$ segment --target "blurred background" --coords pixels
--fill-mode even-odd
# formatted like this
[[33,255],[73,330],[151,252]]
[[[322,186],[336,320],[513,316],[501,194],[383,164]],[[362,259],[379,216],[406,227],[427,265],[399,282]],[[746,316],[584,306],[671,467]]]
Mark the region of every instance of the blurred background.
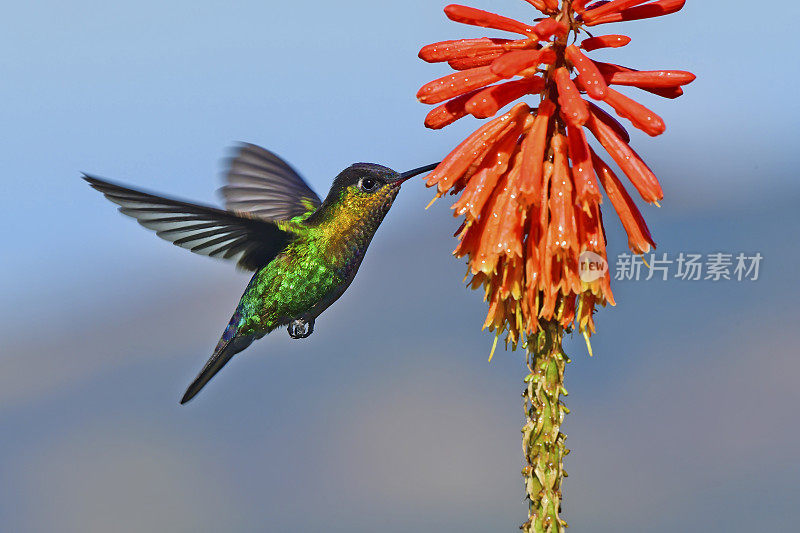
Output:
[[[375,161],[403,170],[438,160],[479,123],[469,117],[437,133],[421,126],[427,108],[414,100],[418,86],[448,71],[415,58],[421,45],[444,39],[498,34],[449,22],[441,12],[445,2],[87,1],[24,1],[5,6],[0,28],[0,122],[3,126],[0,281],[0,530],[11,532],[271,531],[438,532],[514,531],[525,518],[520,448],[522,353],[500,352],[487,364],[492,336],[479,330],[486,310],[480,295],[463,288],[464,263],[451,257],[457,224],[444,200],[424,211],[431,194],[419,180],[407,184],[378,234],[351,289],[319,319],[313,337],[295,342],[279,331],[236,358],[191,404],[181,407],[177,400],[210,354],[249,278],[229,264],[195,256],[160,240],[125,217],[80,179],[81,170],[200,202],[216,202],[223,157],[237,140],[258,143],[286,157],[322,196],[337,172],[355,161]],[[680,14],[598,30],[631,35],[631,46],[594,55],[634,67],[688,69],[699,76],[678,101],[634,95],[664,117],[669,130],[656,140],[633,132],[633,144],[660,177],[666,196],[662,209],[642,208],[662,252],[763,254],[758,281],[626,281],[613,283],[618,306],[600,311],[591,359],[580,335],[569,338],[567,445],[564,516],[574,531],[790,531],[800,518],[797,325],[798,315],[798,113],[794,2],[777,1],[763,18],[749,13],[752,3],[691,0]],[[520,0],[470,0],[471,5],[530,20],[536,11]],[[625,250],[626,238],[613,213],[606,215],[611,257]]]

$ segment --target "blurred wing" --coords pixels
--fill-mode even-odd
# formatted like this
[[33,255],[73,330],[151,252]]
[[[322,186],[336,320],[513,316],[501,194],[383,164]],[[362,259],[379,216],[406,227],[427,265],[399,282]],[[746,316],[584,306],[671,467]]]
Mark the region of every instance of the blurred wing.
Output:
[[122,213],[134,218],[143,226],[156,232],[158,236],[174,244],[199,254],[236,261],[240,267],[249,270],[256,270],[274,258],[292,238],[291,234],[281,230],[275,223],[255,218],[250,218],[219,209],[166,198],[131,189],[84,174],[84,179],[94,188],[102,193],[111,201],[119,205]]
[[303,215],[318,208],[321,201],[294,169],[274,153],[253,144],[243,144],[232,160],[226,178],[226,185],[220,189],[227,209],[231,211],[246,212],[256,217],[269,220],[289,220],[294,217]]

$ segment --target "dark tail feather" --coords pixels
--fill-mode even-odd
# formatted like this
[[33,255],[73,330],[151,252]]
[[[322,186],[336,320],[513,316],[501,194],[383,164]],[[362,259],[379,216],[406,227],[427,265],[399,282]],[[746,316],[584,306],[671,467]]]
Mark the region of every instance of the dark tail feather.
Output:
[[186,391],[180,402],[181,404],[185,404],[197,395],[200,391],[230,360],[233,356],[248,347],[255,339],[251,336],[244,337],[234,337],[228,340],[221,341],[214,353],[206,363],[204,367]]

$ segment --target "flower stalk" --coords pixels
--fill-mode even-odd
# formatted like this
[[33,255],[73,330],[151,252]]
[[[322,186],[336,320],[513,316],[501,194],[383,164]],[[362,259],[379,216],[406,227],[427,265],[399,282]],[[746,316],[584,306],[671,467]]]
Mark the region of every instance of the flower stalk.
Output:
[[522,446],[526,464],[522,472],[529,509],[529,520],[520,528],[526,533],[558,533],[566,529],[566,522],[560,518],[561,498],[561,483],[566,474],[563,469],[563,459],[569,452],[565,445],[566,436],[559,430],[568,411],[559,398],[567,393],[563,385],[565,366],[570,361],[562,349],[563,329],[559,323],[551,321],[543,325],[539,332],[529,338],[526,351],[529,373],[525,380],[526,385],[523,393],[525,421],[522,431],[523,435]]

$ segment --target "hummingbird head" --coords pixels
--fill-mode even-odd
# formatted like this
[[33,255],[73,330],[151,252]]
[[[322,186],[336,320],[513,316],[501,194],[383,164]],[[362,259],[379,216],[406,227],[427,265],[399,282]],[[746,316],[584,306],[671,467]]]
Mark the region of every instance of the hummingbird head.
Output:
[[341,172],[335,179],[328,195],[322,205],[328,209],[321,208],[320,211],[335,210],[351,216],[373,220],[379,223],[383,218],[390,208],[400,189],[401,184],[408,179],[419,174],[432,170],[437,165],[429,165],[403,173],[399,173],[385,166],[369,163],[356,163]]
[[432,165],[404,173],[400,173],[381,165],[366,163],[357,163],[342,171],[335,179],[330,191],[321,206],[306,220],[306,224],[320,229],[325,241],[328,253],[335,257],[339,256],[355,258],[360,262],[372,237],[391,207],[404,181],[411,177],[433,169],[437,165]]

